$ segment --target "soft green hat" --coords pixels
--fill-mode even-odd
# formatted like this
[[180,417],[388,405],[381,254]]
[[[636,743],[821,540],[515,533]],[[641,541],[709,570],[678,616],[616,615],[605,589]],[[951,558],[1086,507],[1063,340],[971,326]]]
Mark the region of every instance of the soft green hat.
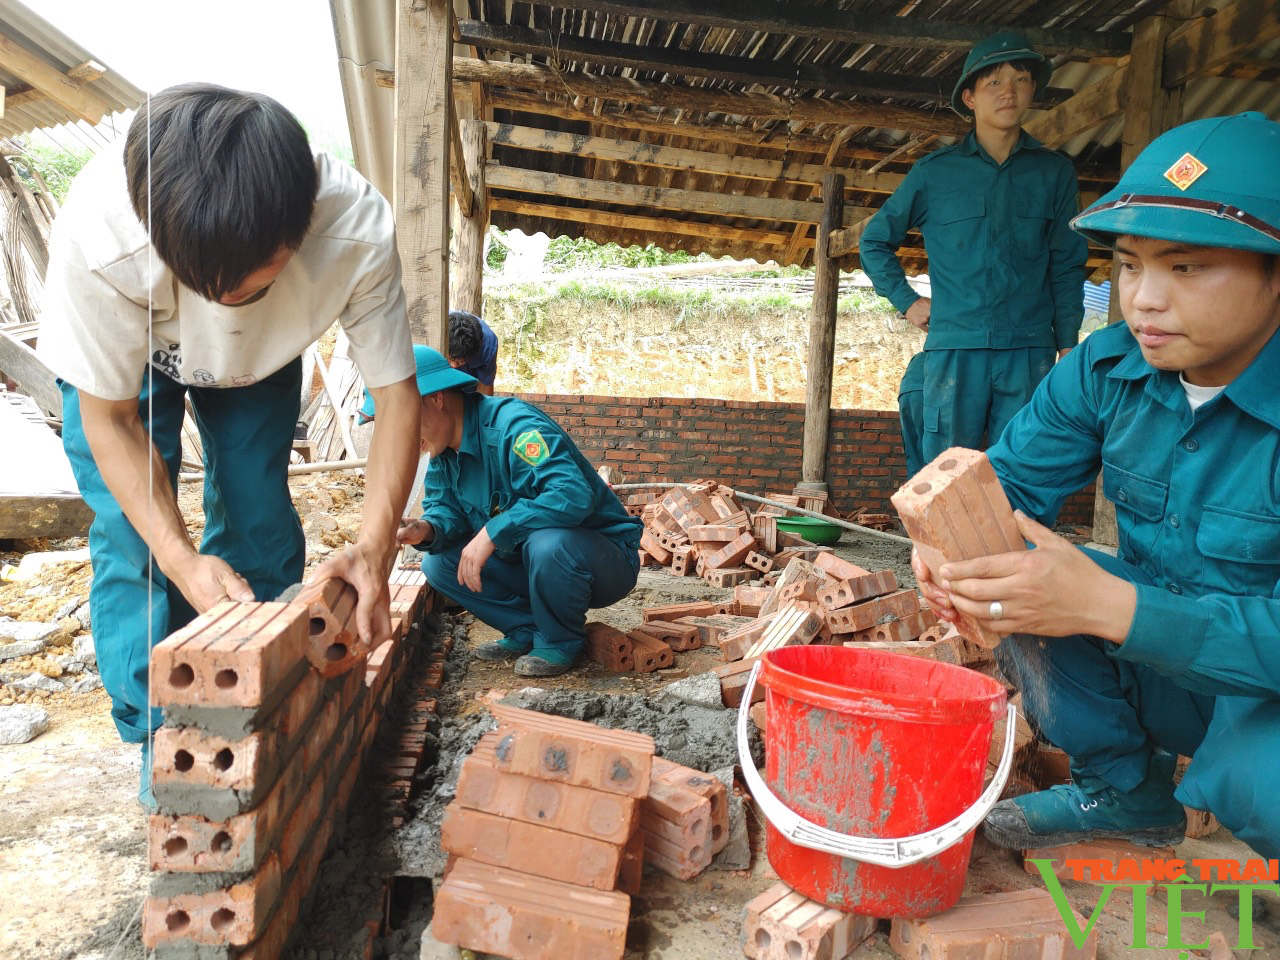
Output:
[[1134,235],[1197,245],[1249,250],[1269,254],[1280,253],[1280,125],[1259,112],[1247,112],[1233,116],[1204,119],[1187,123],[1164,133],[1149,144],[1123,174],[1117,186],[1072,220],[1072,228],[1105,246],[1113,246],[1117,236]]
[[[452,388],[461,388],[465,391],[474,391],[478,382],[474,377],[452,367],[447,359],[438,351],[428,346],[418,344],[413,347],[416,365],[416,380],[419,393],[424,396]],[[362,406],[359,412],[365,422],[374,418],[375,412],[374,400],[366,388]]]
[[962,73],[952,93],[951,106],[958,113],[965,117],[972,117],[972,112],[963,102],[961,94],[968,80],[978,71],[1000,63],[1018,60],[1035,61],[1031,71],[1038,93],[1048,85],[1052,72],[1052,68],[1046,57],[1036,51],[1025,37],[1015,31],[1003,31],[979,41],[970,51],[966,59]]

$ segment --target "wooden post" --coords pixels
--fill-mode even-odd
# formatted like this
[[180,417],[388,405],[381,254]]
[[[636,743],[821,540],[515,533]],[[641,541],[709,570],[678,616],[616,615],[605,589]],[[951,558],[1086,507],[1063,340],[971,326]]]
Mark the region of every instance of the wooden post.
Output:
[[397,62],[395,156],[395,202],[397,237],[404,275],[404,286],[411,331],[414,340],[443,350],[447,341],[449,221],[449,180],[450,102],[453,56],[451,5],[447,0],[398,0],[396,56]]
[[489,223],[489,213],[485,175],[487,132],[485,123],[469,119],[462,124],[462,155],[473,198],[472,214],[460,221],[458,241],[458,268],[451,284],[452,293],[451,302],[454,308],[467,311],[480,317],[483,309],[483,275],[485,240]]
[[[1122,172],[1127,169],[1146,146],[1159,135],[1181,122],[1183,85],[1166,88],[1162,84],[1166,41],[1175,28],[1191,15],[1191,0],[1174,0],[1162,14],[1144,19],[1135,25],[1126,96],[1121,161]],[[1115,507],[1104,495],[1100,476],[1095,495],[1093,541],[1118,547],[1118,531]],[[1108,323],[1113,324],[1123,320],[1119,304],[1117,285],[1118,271],[1113,267]]]
[[828,255],[830,234],[843,226],[844,177],[839,174],[828,174],[823,181],[823,215],[818,227],[817,243],[815,249],[815,283],[811,308],[802,468],[802,480],[811,483],[824,483],[830,417],[839,276],[838,263]]

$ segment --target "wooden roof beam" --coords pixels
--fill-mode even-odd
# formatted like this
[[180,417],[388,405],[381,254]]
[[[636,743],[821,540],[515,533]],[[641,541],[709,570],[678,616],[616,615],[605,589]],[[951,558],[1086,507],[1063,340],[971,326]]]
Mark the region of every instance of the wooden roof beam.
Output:
[[1023,127],[1027,132],[1050,147],[1055,148],[1122,112],[1124,108],[1129,71],[1127,61],[1109,75],[1086,87],[1066,102],[1026,122]]
[[[645,17],[686,24],[696,24],[735,30],[818,37],[824,40],[902,47],[964,51],[999,28],[995,25],[957,23],[949,20],[908,17],[869,16],[862,11],[841,11],[830,6],[812,7],[770,0],[576,0],[555,0],[554,5],[630,17]],[[1085,59],[1096,56],[1113,57],[1129,53],[1130,36],[1122,31],[1103,32],[1077,29],[1018,27],[1039,52]]]
[[781,120],[796,120],[818,123],[902,129],[962,137],[971,126],[950,111],[929,110],[861,101],[851,102],[810,97],[790,98],[760,93],[701,89],[672,84],[558,71],[541,66],[481,61],[470,58],[454,58],[454,78],[461,82],[482,82],[488,86],[548,92],[690,111]]
[[[106,67],[96,61],[90,60],[66,71],[65,76],[81,87],[97,80],[106,74]],[[3,105],[7,109],[14,109],[34,103],[46,102],[51,98],[42,91],[29,87],[6,94]]]
[[96,124],[110,111],[108,102],[68,74],[64,73],[29,51],[7,36],[0,35],[0,65],[31,86],[34,92],[38,92],[86,122]]
[[[537,55],[560,60],[573,60],[654,72],[827,92],[847,95],[901,99],[949,104],[953,82],[936,78],[832,67],[818,64],[798,64],[761,58],[739,57],[677,48],[620,43],[505,24],[491,24],[467,20],[458,24],[464,42],[481,49]],[[1047,105],[1061,102],[1069,97],[1072,91],[1056,87],[1037,92],[1036,101]]]
[[1277,12],[1275,0],[1236,0],[1216,8],[1212,16],[1201,16],[1182,25],[1171,34],[1166,43],[1164,54],[1162,84],[1166,89],[1183,85],[1186,80],[1237,58],[1244,52],[1280,38],[1280,17]]
[[705,174],[769,181],[783,181],[818,185],[828,173],[839,172],[846,177],[847,189],[884,194],[892,193],[902,183],[903,175],[894,173],[872,173],[827,165],[729,155],[646,143],[636,141],[545,130],[510,124],[491,122],[486,125],[491,145],[500,146]]

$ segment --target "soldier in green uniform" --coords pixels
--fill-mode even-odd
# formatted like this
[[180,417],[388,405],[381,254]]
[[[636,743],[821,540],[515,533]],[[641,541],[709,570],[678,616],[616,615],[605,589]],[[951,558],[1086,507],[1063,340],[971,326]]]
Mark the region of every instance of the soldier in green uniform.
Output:
[[[914,561],[923,591],[943,617],[968,612],[1005,637],[996,654],[1023,691],[1025,708],[1047,739],[1071,756],[1072,783],[998,803],[983,828],[999,844],[1023,848],[1054,846],[1095,837],[1116,837],[1149,844],[1177,843],[1184,836],[1184,805],[1210,812],[1263,857],[1280,857],[1280,582],[1280,268],[1280,126],[1257,112],[1190,122],[1152,141],[1115,187],[1074,221],[1076,228],[1117,250],[1118,294],[1125,322],[1094,333],[1050,374],[988,455],[1035,550],[928,568]],[[1104,491],[1117,508],[1119,558],[1076,549],[1048,530],[1065,499],[1100,472]],[[1175,790],[1174,756],[1193,758]]]
[[[1048,62],[1017,33],[999,33],[978,43],[969,54],[952,98],[953,108],[974,120],[974,130],[956,144],[944,147],[917,161],[900,186],[869,223],[860,241],[861,264],[879,293],[928,334],[924,347],[923,456],[926,463],[951,445],[982,448],[995,441],[1057,359],[1076,345],[1083,312],[1081,290],[1087,245],[1068,225],[1077,208],[1077,183],[1070,160],[1023,132],[1021,125],[1035,91],[1047,84],[1051,71]],[[896,253],[911,228],[922,231],[929,262],[931,297],[919,297],[908,284]]]
[[[425,480],[422,518],[404,520],[397,539],[426,551],[421,566],[431,586],[503,634],[501,639],[473,648],[472,655],[485,660],[515,660],[516,674],[540,678],[564,673],[572,667],[584,647],[587,609],[609,606],[626,596],[638,580],[641,521],[631,516],[564,431],[540,409],[517,398],[496,398],[476,393],[476,379],[452,366],[437,350],[415,345],[418,389],[422,395],[421,450],[432,455]],[[364,412],[373,416],[373,402],[367,399]]]

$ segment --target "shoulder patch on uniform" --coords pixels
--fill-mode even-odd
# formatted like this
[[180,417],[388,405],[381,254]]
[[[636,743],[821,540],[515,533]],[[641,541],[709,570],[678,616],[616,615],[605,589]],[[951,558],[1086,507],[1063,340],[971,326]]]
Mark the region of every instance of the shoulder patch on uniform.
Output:
[[521,459],[532,466],[538,466],[548,458],[547,444],[538,430],[531,430],[520,434],[516,439],[513,448],[514,453]]

